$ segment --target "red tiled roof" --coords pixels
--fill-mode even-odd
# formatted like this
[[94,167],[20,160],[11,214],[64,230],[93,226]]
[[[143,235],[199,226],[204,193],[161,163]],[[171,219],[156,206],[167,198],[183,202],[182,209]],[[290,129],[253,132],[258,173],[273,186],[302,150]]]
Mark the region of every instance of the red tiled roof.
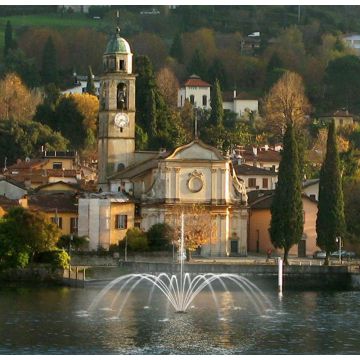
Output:
[[9,208],[13,207],[20,206],[18,200],[13,200],[9,199],[4,196],[0,195],[0,207],[7,211]]
[[48,162],[48,160],[40,159],[31,159],[28,161],[21,161],[21,160],[14,164],[9,166],[8,167],[9,170],[22,170],[27,169],[42,168],[40,167]]
[[48,176],[57,177],[76,177],[77,173],[77,171],[75,170],[71,170],[53,169],[47,169],[46,172]]
[[208,83],[202,80],[200,77],[194,75],[185,81],[184,86],[191,87],[209,87],[212,86]]
[[233,164],[235,171],[237,175],[256,175],[273,176],[277,176],[277,172],[269,170],[245,164],[238,165],[237,163]]
[[245,160],[246,161],[269,162],[280,162],[281,158],[281,153],[271,149],[266,150],[262,150],[258,149],[257,154],[256,156],[251,150],[245,150],[245,151],[240,153],[240,154]]
[[50,193],[52,194],[44,193],[40,193],[35,195],[30,195],[28,199],[29,208],[32,209],[41,211],[46,212],[52,212],[56,211],[61,212],[66,212],[77,213],[78,205],[78,199],[74,194],[70,193]]

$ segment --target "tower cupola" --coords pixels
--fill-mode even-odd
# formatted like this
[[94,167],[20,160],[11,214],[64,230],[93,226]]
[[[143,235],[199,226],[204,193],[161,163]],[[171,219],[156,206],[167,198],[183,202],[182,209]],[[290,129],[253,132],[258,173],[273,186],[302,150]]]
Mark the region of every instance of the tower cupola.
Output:
[[104,73],[120,72],[130,74],[132,73],[132,55],[131,50],[129,44],[125,39],[120,36],[120,29],[121,28],[117,27],[115,33],[112,34],[106,47],[103,57],[103,67]]

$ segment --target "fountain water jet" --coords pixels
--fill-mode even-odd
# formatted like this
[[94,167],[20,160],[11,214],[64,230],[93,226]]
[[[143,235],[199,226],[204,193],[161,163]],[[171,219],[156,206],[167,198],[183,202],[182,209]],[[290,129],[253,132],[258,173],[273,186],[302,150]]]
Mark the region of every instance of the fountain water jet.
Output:
[[[109,292],[118,285],[120,286],[110,305],[111,310],[115,306],[119,299],[121,299],[117,316],[119,317],[128,300],[134,289],[144,282],[149,282],[152,286],[148,298],[148,304],[143,308],[150,308],[150,306],[155,289],[159,290],[167,299],[174,309],[176,313],[185,313],[198,294],[205,289],[209,289],[218,312],[218,317],[220,317],[218,300],[213,285],[219,283],[223,291],[232,295],[227,286],[225,280],[231,284],[236,286],[237,289],[242,290],[251,301],[258,312],[262,313],[268,308],[272,308],[271,303],[258,287],[244,277],[236,274],[215,274],[213,273],[199,274],[193,277],[188,273],[184,273],[184,261],[183,257],[184,249],[184,214],[181,214],[180,260],[180,272],[178,276],[161,273],[157,275],[142,273],[144,274],[133,274],[125,275],[115,279],[105,286],[95,298],[89,307],[88,312],[95,310],[100,303]],[[125,297],[122,296],[126,290]]]

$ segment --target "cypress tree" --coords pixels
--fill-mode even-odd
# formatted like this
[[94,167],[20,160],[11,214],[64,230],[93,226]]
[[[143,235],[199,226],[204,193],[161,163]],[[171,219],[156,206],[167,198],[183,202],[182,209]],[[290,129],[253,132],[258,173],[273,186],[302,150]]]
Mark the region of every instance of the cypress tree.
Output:
[[195,74],[199,76],[204,80],[208,79],[208,65],[205,57],[203,54],[203,52],[198,49],[196,49],[187,67],[187,70],[190,75]]
[[317,245],[326,251],[326,257],[325,264],[328,265],[330,252],[337,248],[336,241],[336,237],[344,235],[345,229],[344,202],[343,200],[342,183],[340,167],[340,161],[337,147],[335,125],[333,120],[329,125],[327,143],[327,147],[326,156],[322,165],[320,173],[318,211],[316,224],[317,238]]
[[5,58],[8,54],[9,50],[10,50],[13,48],[14,42],[13,44],[12,27],[10,21],[7,21],[4,34],[4,56]]
[[209,69],[209,80],[213,83],[215,83],[216,79],[218,79],[222,88],[225,89],[227,88],[227,78],[224,65],[220,59],[216,58],[213,62]]
[[293,126],[290,122],[287,127],[283,140],[284,147],[279,167],[278,181],[271,207],[271,215],[270,232],[271,240],[275,248],[282,248],[284,251],[284,263],[288,265],[288,254],[291,247],[300,241],[303,233],[303,211],[301,195],[301,179],[300,175],[298,150]]
[[209,120],[210,124],[218,127],[222,127],[223,126],[223,122],[224,114],[222,100],[222,95],[219,81],[217,78],[211,92],[211,111]]
[[96,91],[94,81],[94,77],[91,66],[88,67],[87,83],[86,88],[86,92],[92,95],[96,95]]
[[180,33],[178,33],[174,38],[170,50],[170,56],[178,60],[179,63],[183,63],[183,55],[182,37]]
[[182,135],[182,129],[178,125],[178,119],[166,104],[156,84],[155,77],[151,62],[147,56],[140,56],[135,59],[136,71],[138,75],[136,79],[136,122],[148,136],[148,141],[143,143],[144,146],[148,146],[150,149],[157,150],[161,147],[171,148],[177,146]]
[[49,36],[46,42],[43,50],[42,61],[42,70],[41,72],[43,84],[49,84],[51,83],[58,84],[58,74],[57,59],[56,50],[51,36]]

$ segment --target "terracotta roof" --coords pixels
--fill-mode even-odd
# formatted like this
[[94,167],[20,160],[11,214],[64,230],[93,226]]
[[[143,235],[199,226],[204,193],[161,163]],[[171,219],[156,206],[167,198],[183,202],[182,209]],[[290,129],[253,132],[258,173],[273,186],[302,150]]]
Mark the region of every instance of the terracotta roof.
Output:
[[188,79],[184,82],[184,86],[189,87],[210,87],[212,86],[208,83],[202,80],[199,76],[195,75],[191,75],[189,79]]
[[40,159],[30,159],[29,161],[23,160],[25,161],[20,160],[16,161],[18,162],[14,164],[9,166],[8,167],[9,170],[22,170],[27,169],[40,168],[48,162],[48,160]]
[[20,206],[19,201],[17,200],[8,199],[7,197],[0,195],[0,207],[1,207],[5,210],[7,210],[11,208],[12,207]]
[[[275,190],[266,190],[268,191],[260,190],[254,190],[256,191],[251,191],[247,194],[248,196],[248,205],[249,203],[251,209],[270,209],[272,202],[274,196]],[[316,200],[310,197],[305,194],[302,194],[302,198],[311,201],[312,203],[317,204]]]
[[277,176],[277,174],[275,171],[269,170],[262,168],[245,164],[241,164],[241,165],[234,163],[233,162],[233,166],[235,170],[237,175],[258,175],[273,176]]
[[32,184],[44,184],[48,182],[48,177],[37,173],[32,174],[30,173],[22,173],[20,174],[11,174],[7,175],[7,178],[23,184],[26,182],[24,181],[31,181]]
[[[80,185],[72,183],[68,183],[63,181],[56,181],[58,182],[47,183],[39,186],[35,189],[34,190],[35,192],[39,192],[43,190],[43,189],[50,188],[59,184],[65,185],[65,186],[69,188],[69,190],[52,190],[54,191],[59,192],[63,192],[68,191],[77,192],[81,190],[81,189]],[[47,190],[50,191],[52,191],[51,190]]]
[[262,150],[258,148],[256,156],[251,149],[247,149],[243,151],[239,154],[247,161],[269,162],[280,162],[281,158],[281,156],[280,152],[270,149],[266,150]]
[[45,212],[53,212],[57,211],[60,212],[65,212],[78,213],[78,199],[74,194],[70,193],[39,193],[37,194],[29,196],[28,201],[29,208]]
[[48,176],[57,177],[76,177],[77,173],[77,170],[71,170],[53,169],[46,169],[46,172]]

